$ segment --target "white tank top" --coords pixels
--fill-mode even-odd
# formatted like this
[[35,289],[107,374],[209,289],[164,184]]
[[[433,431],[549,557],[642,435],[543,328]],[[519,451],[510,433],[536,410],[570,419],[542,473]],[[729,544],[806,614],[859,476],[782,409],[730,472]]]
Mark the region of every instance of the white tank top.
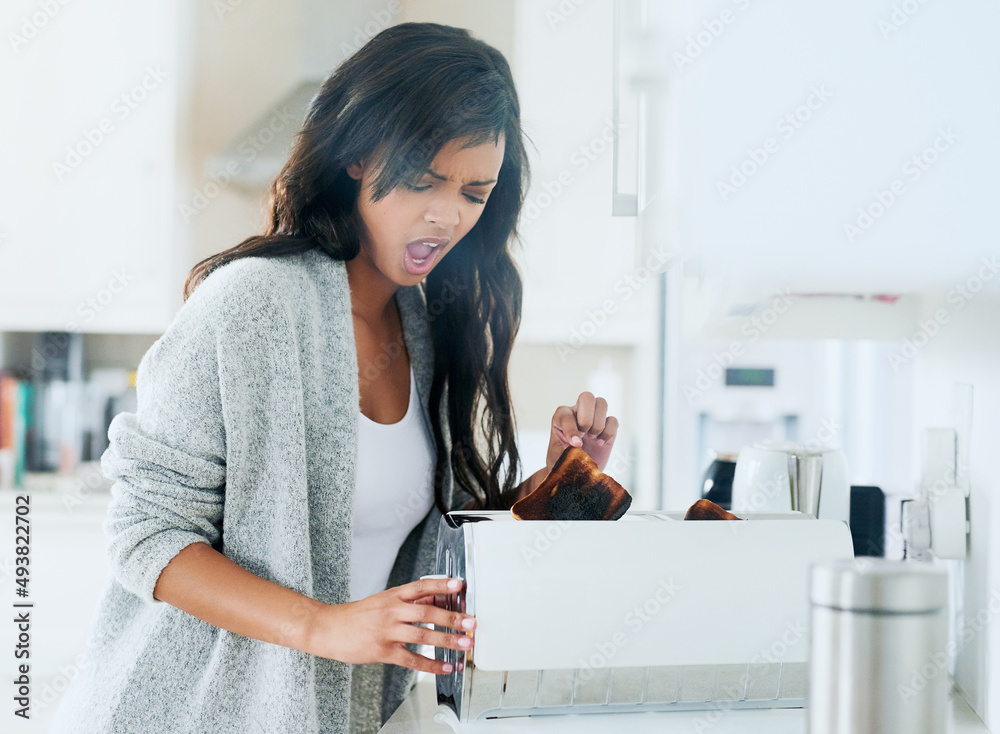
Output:
[[418,398],[411,364],[409,403],[403,420],[393,424],[376,423],[361,413],[359,417],[358,457],[353,515],[353,544],[351,556],[351,601],[361,599],[384,590],[400,547],[410,532],[424,517],[433,505],[433,478],[435,447]]

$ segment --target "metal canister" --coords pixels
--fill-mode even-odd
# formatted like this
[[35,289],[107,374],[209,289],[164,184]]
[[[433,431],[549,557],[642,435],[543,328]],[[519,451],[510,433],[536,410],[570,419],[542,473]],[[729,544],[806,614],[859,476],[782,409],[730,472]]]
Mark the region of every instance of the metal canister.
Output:
[[947,703],[949,688],[948,607],[948,580],[945,570],[922,563],[860,558],[816,565],[812,570],[811,589],[812,606],[809,709],[809,733],[814,734],[936,734],[946,731]]

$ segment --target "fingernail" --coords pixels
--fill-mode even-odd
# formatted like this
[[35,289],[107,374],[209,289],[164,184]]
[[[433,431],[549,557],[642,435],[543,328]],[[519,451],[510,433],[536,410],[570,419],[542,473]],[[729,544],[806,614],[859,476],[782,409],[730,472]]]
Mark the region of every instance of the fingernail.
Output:
[[471,618],[464,618],[461,624],[464,629],[472,630],[475,625],[475,621]]
[[582,440],[579,436],[574,436],[571,440],[571,444],[578,447],[582,445],[583,441]]
[[604,439],[600,438],[598,440],[597,438],[597,443],[600,447],[601,446],[605,445],[606,441]]
[[461,585],[461,581],[457,579],[449,580],[447,587],[451,590],[458,590]]
[[471,639],[467,637],[464,637],[459,639],[458,643],[460,647],[466,648],[471,645]]
[[452,670],[452,666],[450,663],[446,663],[443,665],[443,669],[445,673],[450,673]]

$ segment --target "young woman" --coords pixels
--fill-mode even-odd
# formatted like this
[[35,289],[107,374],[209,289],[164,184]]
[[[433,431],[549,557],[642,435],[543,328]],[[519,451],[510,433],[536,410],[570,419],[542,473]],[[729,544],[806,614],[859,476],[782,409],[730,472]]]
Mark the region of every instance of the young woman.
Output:
[[431,24],[401,24],[379,34],[331,75],[314,100],[289,160],[274,184],[268,231],[195,266],[185,287],[185,306],[138,366],[138,413],[116,416],[101,467],[115,483],[106,528],[112,569],[79,674],[62,701],[55,732],[351,732],[377,730],[411,688],[416,669],[444,675],[450,666],[416,654],[416,644],[467,650],[475,619],[433,607],[433,596],[458,588],[459,580],[430,580],[441,513],[464,507],[504,509],[535,488],[567,445],[581,446],[604,468],[618,428],[604,400],[587,393],[554,411],[546,465],[518,484],[519,464],[508,384],[508,362],[520,315],[521,283],[510,254],[528,171],[513,80],[503,55],[462,30]]

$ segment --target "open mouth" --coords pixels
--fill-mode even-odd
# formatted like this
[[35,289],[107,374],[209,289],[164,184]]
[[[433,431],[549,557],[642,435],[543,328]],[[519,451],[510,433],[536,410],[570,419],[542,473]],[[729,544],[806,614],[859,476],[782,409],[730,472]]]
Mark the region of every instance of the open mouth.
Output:
[[415,240],[406,245],[404,257],[404,268],[410,275],[424,275],[431,269],[449,241],[445,238],[428,237]]

